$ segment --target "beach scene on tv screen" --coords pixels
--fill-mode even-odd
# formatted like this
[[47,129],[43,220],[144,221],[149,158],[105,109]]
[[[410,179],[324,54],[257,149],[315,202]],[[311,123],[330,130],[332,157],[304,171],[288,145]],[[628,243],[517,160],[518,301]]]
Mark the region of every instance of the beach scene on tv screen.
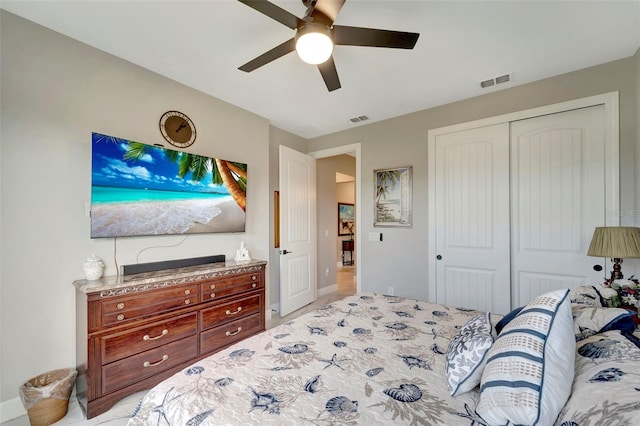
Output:
[[226,232],[245,232],[246,218],[247,164],[240,163],[178,151],[98,133],[92,133],[91,233],[91,238]]

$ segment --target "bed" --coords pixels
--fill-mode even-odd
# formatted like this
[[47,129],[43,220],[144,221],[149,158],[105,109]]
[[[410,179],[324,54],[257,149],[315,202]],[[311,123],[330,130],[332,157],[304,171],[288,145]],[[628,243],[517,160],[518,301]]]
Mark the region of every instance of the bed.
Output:
[[[556,291],[504,316],[397,297],[368,293],[351,296],[238,343],[198,362],[157,385],[142,398],[128,425],[239,425],[243,424],[316,425],[341,424],[478,425],[501,424],[504,418],[526,424],[584,426],[612,419],[617,424],[640,424],[640,342],[632,333],[631,313],[622,309],[609,312],[595,287],[585,287],[578,291]],[[521,363],[509,358],[515,353],[512,340],[526,341],[527,315],[534,317],[533,339],[544,340],[540,360],[530,353],[524,357],[528,370],[540,366],[537,384],[523,376]],[[583,309],[585,314],[577,326],[574,319]],[[505,365],[517,368],[503,377]]]

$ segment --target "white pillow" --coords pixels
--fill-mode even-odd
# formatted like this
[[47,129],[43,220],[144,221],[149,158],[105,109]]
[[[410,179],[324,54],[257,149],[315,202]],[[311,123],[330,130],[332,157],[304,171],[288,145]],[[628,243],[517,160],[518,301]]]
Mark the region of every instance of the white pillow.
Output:
[[537,297],[527,304],[517,316],[505,326],[489,351],[481,380],[481,395],[476,411],[488,424],[552,425],[570,395],[574,375],[575,347],[569,290],[565,289],[551,292]]
[[472,318],[462,327],[458,331],[449,344],[446,356],[445,373],[450,394],[454,396],[471,390],[479,385],[487,354],[496,337],[495,329],[492,324],[490,313],[483,313]]

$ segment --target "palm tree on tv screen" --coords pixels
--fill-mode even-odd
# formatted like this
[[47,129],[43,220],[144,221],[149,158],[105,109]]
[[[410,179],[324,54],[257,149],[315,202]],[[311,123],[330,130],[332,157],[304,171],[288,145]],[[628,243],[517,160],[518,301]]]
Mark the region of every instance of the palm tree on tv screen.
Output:
[[[247,177],[246,164],[217,159],[179,151],[164,149],[166,157],[172,162],[177,164],[178,168],[178,176],[184,179],[189,172],[191,172],[191,180],[196,181],[202,181],[206,178],[208,169],[212,171],[212,183],[218,185],[224,185],[240,208],[246,212],[246,187]],[[151,146],[138,142],[132,141],[128,141],[129,148],[123,157],[126,160],[140,160],[145,154],[145,150]]]

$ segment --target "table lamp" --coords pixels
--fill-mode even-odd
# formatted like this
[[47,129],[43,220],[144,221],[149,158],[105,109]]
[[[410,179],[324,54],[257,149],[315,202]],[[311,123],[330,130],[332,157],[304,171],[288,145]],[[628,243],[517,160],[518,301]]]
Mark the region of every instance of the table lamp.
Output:
[[621,264],[624,258],[640,258],[640,228],[636,227],[596,227],[591,242],[587,255],[589,256],[610,258],[613,264],[613,268],[609,282],[610,283],[618,279],[623,279],[623,275],[621,271]]

